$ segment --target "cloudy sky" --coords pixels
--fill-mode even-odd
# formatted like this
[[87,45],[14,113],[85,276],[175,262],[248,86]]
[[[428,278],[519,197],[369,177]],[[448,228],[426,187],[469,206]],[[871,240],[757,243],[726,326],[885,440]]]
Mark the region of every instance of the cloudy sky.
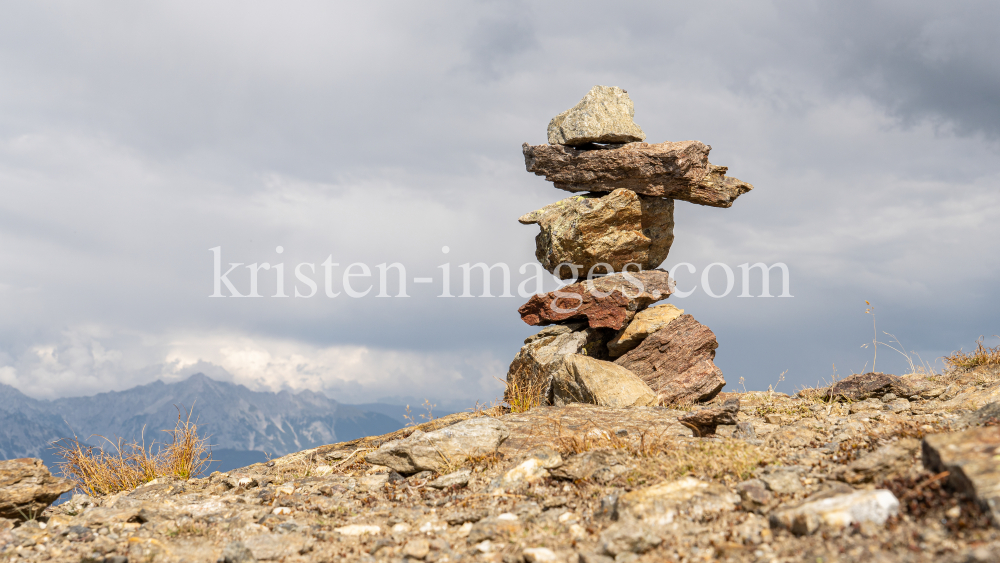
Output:
[[[421,400],[457,405],[493,399],[523,338],[535,331],[519,320],[518,267],[533,261],[535,227],[518,225],[516,217],[568,195],[524,170],[520,143],[543,143],[548,119],[573,105],[595,84],[621,86],[634,100],[636,120],[652,142],[698,139],[713,146],[711,160],[756,187],[727,210],[677,203],[675,244],[663,267],[689,261],[697,273],[678,272],[678,284],[696,292],[673,302],[717,332],[718,362],[730,384],[761,389],[779,381],[784,392],[873,367],[872,322],[864,301],[874,303],[879,340],[888,332],[938,370],[942,355],[999,332],[1000,228],[1000,63],[994,43],[1000,8],[996,2],[791,2],[640,3],[574,2],[340,3],[317,2],[7,3],[0,11],[0,378],[36,398],[81,395],[202,373],[261,389],[321,389],[340,401]],[[714,299],[701,288],[701,271],[710,263],[787,263],[793,298],[740,298],[741,287]],[[440,299],[442,264],[450,264],[454,294],[460,294],[460,263],[510,264],[514,297]],[[276,270],[259,270],[259,298],[213,298],[213,251],[218,246],[222,264],[284,263],[286,299],[274,296]],[[378,297],[378,263],[404,264],[410,298]],[[341,286],[344,268],[355,261],[369,266],[373,278],[353,277],[355,288],[375,287],[363,298],[350,298]],[[900,373],[909,368],[904,356],[880,346],[876,369]],[[312,298],[292,272],[300,262],[320,287]],[[241,265],[230,276],[238,292],[249,293],[249,271]],[[334,298],[326,297],[321,273],[329,256],[332,265]],[[709,280],[720,293],[726,280],[717,266]],[[434,277],[434,284],[413,285],[413,277]]]

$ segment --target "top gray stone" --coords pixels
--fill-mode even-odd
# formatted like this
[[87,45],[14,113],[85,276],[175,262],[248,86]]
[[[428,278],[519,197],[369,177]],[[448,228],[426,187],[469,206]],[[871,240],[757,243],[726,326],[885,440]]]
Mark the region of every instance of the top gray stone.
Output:
[[547,129],[548,143],[554,145],[580,145],[588,143],[619,143],[642,142],[646,136],[639,126],[634,123],[634,107],[626,91],[620,88],[597,85],[593,87],[576,106],[554,117],[550,122]]

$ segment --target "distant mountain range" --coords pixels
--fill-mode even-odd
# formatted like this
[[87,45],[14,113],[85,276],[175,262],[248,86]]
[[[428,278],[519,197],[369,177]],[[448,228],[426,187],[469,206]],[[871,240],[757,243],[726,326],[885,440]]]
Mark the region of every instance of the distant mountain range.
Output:
[[41,457],[52,469],[53,453],[49,447],[54,440],[74,436],[93,445],[107,444],[100,436],[110,438],[141,439],[145,427],[145,443],[165,441],[166,435],[160,431],[174,428],[180,408],[185,415],[193,408],[193,420],[197,419],[199,435],[208,436],[213,448],[213,457],[222,461],[216,469],[225,470],[312,447],[395,431],[405,425],[402,415],[404,407],[384,404],[352,405],[342,404],[316,392],[255,392],[242,385],[213,380],[202,374],[196,374],[183,381],[169,384],[159,381],[122,391],[109,392],[87,397],[62,398],[52,401],[32,399],[11,386],[0,384],[0,459],[23,457]]

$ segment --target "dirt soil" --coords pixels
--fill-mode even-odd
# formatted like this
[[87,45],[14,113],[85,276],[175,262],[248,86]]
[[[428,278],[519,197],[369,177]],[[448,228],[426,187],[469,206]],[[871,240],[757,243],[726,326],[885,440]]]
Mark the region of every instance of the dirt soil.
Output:
[[[925,435],[962,430],[976,424],[997,424],[996,419],[978,420],[971,413],[1000,399],[1000,374],[996,368],[929,376],[914,374],[902,378],[921,392],[908,400],[889,394],[852,402],[827,402],[822,392],[808,391],[792,397],[779,393],[726,393],[714,398],[708,408],[739,397],[738,425],[721,425],[715,435],[699,437],[676,419],[692,411],[654,407],[615,409],[576,404],[564,407],[538,407],[521,414],[494,413],[511,434],[494,455],[464,460],[445,471],[460,482],[440,489],[431,485],[441,475],[427,471],[406,477],[364,462],[363,455],[382,443],[407,436],[418,428],[426,432],[488,413],[459,413],[387,435],[320,447],[226,473],[184,481],[161,478],[135,490],[97,499],[79,495],[27,522],[0,521],[0,560],[79,561],[428,561],[560,561],[575,563],[618,561],[1000,561],[1000,533],[980,504],[950,488],[947,479],[924,470],[919,442]],[[866,521],[841,528],[826,526],[800,536],[776,524],[773,516],[808,499],[872,489],[888,489],[900,502],[899,513],[880,526]],[[672,510],[654,502],[645,510],[660,511],[658,519],[631,520],[624,501],[659,485],[690,477],[708,484],[716,501],[701,496]],[[467,485],[459,477],[468,469]]]

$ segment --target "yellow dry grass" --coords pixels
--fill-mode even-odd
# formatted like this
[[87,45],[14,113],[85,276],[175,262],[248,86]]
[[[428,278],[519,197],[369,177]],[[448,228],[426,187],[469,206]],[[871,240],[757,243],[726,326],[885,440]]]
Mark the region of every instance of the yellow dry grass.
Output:
[[637,470],[639,475],[650,481],[656,481],[691,476],[706,480],[718,481],[728,485],[748,479],[756,468],[770,464],[776,458],[767,449],[749,444],[742,440],[728,439],[720,441],[699,441],[674,439],[662,443],[651,449],[657,453],[648,457],[649,462],[641,464]]
[[504,396],[506,402],[509,406],[512,413],[521,413],[529,411],[532,408],[541,405],[543,400],[544,382],[538,380],[530,381],[523,378],[513,378],[515,379],[505,381],[506,389]]
[[578,435],[558,438],[559,448],[564,455],[576,454],[595,449],[606,448],[621,450],[630,456],[642,459],[630,480],[651,483],[688,476],[722,482],[729,485],[749,478],[755,468],[770,464],[775,460],[775,455],[770,449],[749,444],[742,440],[728,439],[708,441],[643,432],[637,436],[631,435],[622,436],[606,431],[594,431]]
[[56,453],[65,460],[58,463],[64,476],[74,481],[79,489],[91,496],[101,496],[134,489],[160,476],[173,476],[183,479],[199,476],[212,460],[207,438],[198,437],[196,423],[191,421],[191,411],[185,419],[179,410],[175,429],[165,430],[170,436],[169,441],[156,448],[155,442],[146,448],[144,441],[125,442],[121,437],[115,442],[102,436],[111,446],[106,449],[81,444],[78,438],[68,438],[55,442]]
[[943,358],[948,365],[953,368],[970,369],[982,366],[1000,366],[1000,345],[993,347],[984,346],[982,336],[977,342],[976,349],[970,353],[966,353],[960,350],[952,353],[952,354]]

